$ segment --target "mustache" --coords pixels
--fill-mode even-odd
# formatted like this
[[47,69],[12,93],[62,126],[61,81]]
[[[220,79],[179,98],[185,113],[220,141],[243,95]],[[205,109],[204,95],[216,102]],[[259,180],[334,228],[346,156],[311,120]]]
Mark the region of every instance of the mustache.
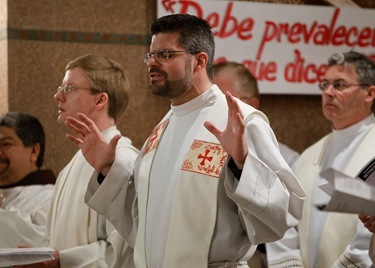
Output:
[[160,69],[153,67],[155,68],[150,68],[149,71],[149,73],[156,73],[161,75],[166,76],[166,72],[160,70]]

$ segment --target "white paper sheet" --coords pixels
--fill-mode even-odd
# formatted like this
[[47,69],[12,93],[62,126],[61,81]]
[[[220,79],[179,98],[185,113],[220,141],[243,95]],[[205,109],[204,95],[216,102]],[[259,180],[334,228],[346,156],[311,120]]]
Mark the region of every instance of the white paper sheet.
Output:
[[326,204],[321,204],[317,205],[317,208],[323,211],[350,213],[369,215],[375,215],[375,156],[360,170],[354,179],[346,176],[335,170],[331,169],[324,171],[321,175],[327,179],[328,183],[320,185],[318,186],[331,197],[330,201]]

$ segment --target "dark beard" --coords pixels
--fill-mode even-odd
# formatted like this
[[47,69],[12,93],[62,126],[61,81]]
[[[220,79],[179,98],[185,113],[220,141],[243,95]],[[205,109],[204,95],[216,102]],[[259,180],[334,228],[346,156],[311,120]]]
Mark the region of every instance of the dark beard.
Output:
[[166,97],[170,99],[179,96],[183,94],[189,89],[191,85],[190,64],[191,60],[188,60],[185,65],[185,77],[179,80],[173,80],[175,81],[168,80],[168,75],[167,73],[156,70],[158,73],[163,75],[165,82],[165,84],[161,85],[155,84],[151,84],[151,89],[153,94],[159,96]]
[[190,87],[190,83],[186,80],[188,80],[185,76],[185,78],[175,81],[171,81],[167,80],[166,81],[164,85],[151,84],[152,93],[155,95],[169,98],[170,99],[181,95],[186,92],[189,88]]

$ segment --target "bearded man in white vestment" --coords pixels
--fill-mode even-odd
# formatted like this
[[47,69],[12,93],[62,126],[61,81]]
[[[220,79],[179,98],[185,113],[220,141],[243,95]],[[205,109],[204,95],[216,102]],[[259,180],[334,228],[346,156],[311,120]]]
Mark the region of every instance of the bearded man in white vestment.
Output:
[[53,172],[48,169],[42,169],[45,149],[45,135],[43,127],[39,120],[35,117],[28,114],[17,112],[10,112],[0,116],[0,194],[1,198],[0,203],[0,248],[9,248],[21,246],[47,246],[48,242],[46,238],[45,232],[48,210],[52,196],[54,185],[56,178]]
[[375,95],[375,63],[364,55],[357,52],[352,51],[345,53],[339,53],[332,55],[328,61],[327,69],[319,87],[322,91],[322,107],[324,116],[332,123],[332,132],[304,151],[296,163],[294,171],[307,193],[306,204],[302,220],[296,229],[292,228],[286,234],[283,239],[274,243],[267,244],[267,255],[270,267],[309,267],[313,268],[328,267],[371,267],[371,261],[368,255],[368,251],[371,234],[363,225],[356,214],[327,212],[319,211],[316,206],[329,202],[329,196],[320,189],[319,185],[326,183],[328,179],[335,179],[339,175],[348,178],[355,178],[357,173],[375,154],[375,120],[372,111]]
[[[205,20],[189,15],[176,14],[157,19],[151,26],[152,39],[149,53],[144,54],[144,60],[147,65],[153,94],[171,99],[171,109],[155,128],[143,147],[136,161],[134,175],[124,172],[124,163],[114,155],[99,153],[114,151],[118,136],[108,143],[103,140],[93,121],[81,114],[78,119],[68,118],[67,124],[76,134],[68,137],[81,148],[85,158],[96,168],[85,195],[89,205],[110,219],[128,242],[135,245],[134,257],[136,266],[153,268],[166,267],[247,267],[247,261],[255,251],[257,244],[281,239],[287,229],[297,224],[300,219],[305,196],[304,190],[278,150],[277,141],[265,115],[250,106],[238,101],[229,94],[224,95],[212,81],[215,44],[211,28]],[[99,187],[98,176],[106,178]]]
[[[124,267],[133,267],[133,251],[114,228],[112,224],[85,204],[84,197],[88,182],[94,170],[83,156],[80,149],[60,173],[57,180],[49,215],[47,234],[49,238],[49,246],[55,250],[55,260],[28,266],[29,267]],[[137,149],[133,147],[129,139],[121,136],[115,124],[116,121],[125,109],[128,103],[128,80],[123,69],[120,64],[106,57],[93,55],[86,55],[77,58],[67,64],[64,78],[54,97],[58,105],[58,122],[63,125],[67,116],[77,117],[77,113],[83,113],[96,123],[100,132],[105,140],[110,141],[113,137],[118,135],[120,139],[117,148],[113,153],[123,162],[126,172],[133,172],[134,162],[138,153]]]

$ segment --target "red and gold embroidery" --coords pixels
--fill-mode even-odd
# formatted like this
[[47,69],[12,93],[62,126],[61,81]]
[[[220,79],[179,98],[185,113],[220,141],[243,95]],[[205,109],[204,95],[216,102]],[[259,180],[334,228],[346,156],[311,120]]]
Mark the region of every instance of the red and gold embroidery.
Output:
[[181,169],[187,171],[199,173],[214,177],[219,178],[222,169],[228,156],[228,155],[223,149],[220,144],[211,143],[199,140],[195,140],[192,145],[184,161]]
[[144,156],[149,152],[157,147],[160,141],[162,135],[169,121],[170,120],[166,120],[164,121],[156,127],[154,129],[151,133],[149,138],[145,149],[143,155]]

